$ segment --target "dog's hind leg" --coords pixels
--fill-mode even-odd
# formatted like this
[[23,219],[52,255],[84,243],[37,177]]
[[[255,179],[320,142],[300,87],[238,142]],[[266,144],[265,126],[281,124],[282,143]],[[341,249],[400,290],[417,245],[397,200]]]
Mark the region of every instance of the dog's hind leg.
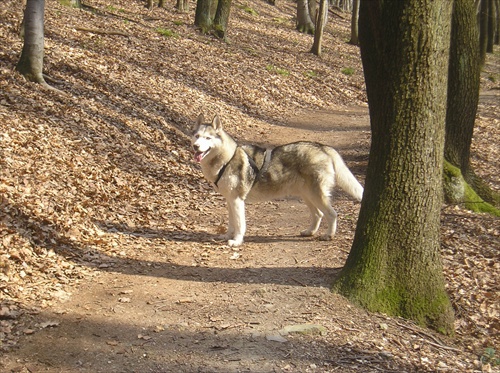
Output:
[[229,214],[230,219],[229,228],[233,230],[232,235],[228,241],[228,245],[232,247],[238,246],[242,244],[246,229],[245,212],[245,201],[238,197],[235,199],[227,200],[228,204]]
[[311,215],[311,224],[309,228],[300,232],[301,236],[312,236],[318,231],[322,218],[324,214],[307,198],[306,197],[302,197],[305,204],[306,204],[310,211]]
[[332,239],[336,232],[337,224],[337,214],[331,205],[329,195],[325,194],[321,194],[313,198],[311,202],[323,213],[326,220],[328,224],[327,233],[319,238],[322,240],[332,240]]

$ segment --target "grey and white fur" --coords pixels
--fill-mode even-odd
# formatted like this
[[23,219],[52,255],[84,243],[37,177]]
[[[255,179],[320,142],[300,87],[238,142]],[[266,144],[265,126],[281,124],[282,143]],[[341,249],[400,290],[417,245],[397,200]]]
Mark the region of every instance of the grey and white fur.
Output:
[[200,163],[203,174],[226,199],[229,215],[229,222],[226,237],[229,245],[234,247],[242,244],[246,233],[245,202],[262,201],[289,196],[300,197],[308,207],[311,213],[311,223],[309,228],[300,233],[304,236],[313,236],[318,230],[323,216],[328,224],[327,232],[320,239],[331,240],[336,231],[337,214],[330,204],[331,193],[336,185],[356,200],[361,201],[363,193],[363,188],[345,164],[341,157],[332,147],[317,143],[304,141],[287,144],[268,149],[251,145],[239,145],[224,129],[218,116],[214,117],[211,123],[205,122],[204,115],[200,114],[193,129],[192,144],[195,154],[195,160]]

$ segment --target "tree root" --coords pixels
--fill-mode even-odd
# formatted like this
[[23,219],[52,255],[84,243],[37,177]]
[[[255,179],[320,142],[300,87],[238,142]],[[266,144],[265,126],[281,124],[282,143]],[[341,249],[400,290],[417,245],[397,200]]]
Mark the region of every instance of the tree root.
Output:
[[455,204],[463,204],[470,211],[482,213],[488,213],[494,216],[500,217],[500,210],[491,204],[483,200],[476,192],[471,185],[467,183],[462,174],[460,169],[445,161],[444,168],[444,178],[443,185],[446,203]]

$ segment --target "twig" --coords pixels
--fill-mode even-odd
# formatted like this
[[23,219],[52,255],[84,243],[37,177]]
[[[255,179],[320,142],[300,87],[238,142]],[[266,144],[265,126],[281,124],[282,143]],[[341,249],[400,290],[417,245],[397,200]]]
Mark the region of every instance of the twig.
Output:
[[115,35],[127,37],[130,37],[130,35],[124,32],[116,30],[107,30],[95,29],[80,27],[75,27],[76,30],[85,32],[89,32],[97,34],[110,35]]
[[433,340],[435,342],[427,341],[426,342],[433,346],[447,350],[455,351],[456,352],[460,352],[461,350],[456,348],[444,345],[440,340],[433,336],[429,334],[411,327],[400,323],[396,321],[397,325],[412,331],[416,333],[427,337]]
[[300,285],[304,287],[306,287],[308,286],[304,283],[294,278],[291,278],[291,279]]
[[338,13],[331,9],[329,9],[329,13],[331,13],[331,14],[340,18],[344,20],[347,18],[342,15]]

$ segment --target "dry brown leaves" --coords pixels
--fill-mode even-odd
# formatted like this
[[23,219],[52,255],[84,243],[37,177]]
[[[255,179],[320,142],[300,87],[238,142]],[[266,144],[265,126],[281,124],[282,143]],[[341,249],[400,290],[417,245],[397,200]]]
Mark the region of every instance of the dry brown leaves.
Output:
[[[323,58],[317,58],[308,53],[312,39],[294,31],[292,3],[280,2],[276,8],[261,2],[248,1],[260,14],[250,15],[237,3],[233,6],[228,44],[199,34],[192,27],[193,14],[179,14],[171,8],[147,12],[141,2],[91,0],[84,2],[99,11],[80,11],[65,7],[55,0],[47,0],[45,70],[54,85],[66,94],[44,90],[26,81],[13,70],[23,45],[17,33],[23,12],[18,1],[6,0],[0,7],[0,168],[0,347],[6,351],[23,334],[29,334],[20,316],[34,314],[68,296],[71,288],[95,275],[96,269],[116,266],[116,258],[134,258],[159,247],[157,231],[182,241],[185,234],[194,229],[192,215],[209,217],[216,197],[209,187],[198,180],[200,173],[191,160],[187,133],[194,118],[201,112],[211,115],[221,113],[231,132],[241,137],[250,127],[258,131],[266,128],[266,123],[280,123],[300,109],[329,109],[362,103],[366,100],[358,49],[345,43],[349,37],[348,21],[334,18],[325,35]],[[488,348],[499,348],[499,275],[498,220],[446,207],[443,220],[443,252],[449,289],[457,314],[457,343],[476,355]],[[498,189],[498,101],[484,102],[473,148],[475,166],[492,186]],[[141,233],[131,251],[119,232]],[[120,31],[130,36],[93,33],[90,29]],[[173,36],[167,37],[158,32],[159,28],[173,30]],[[498,88],[498,84],[486,79],[485,88]],[[353,68],[353,76],[342,73],[343,68]]]

